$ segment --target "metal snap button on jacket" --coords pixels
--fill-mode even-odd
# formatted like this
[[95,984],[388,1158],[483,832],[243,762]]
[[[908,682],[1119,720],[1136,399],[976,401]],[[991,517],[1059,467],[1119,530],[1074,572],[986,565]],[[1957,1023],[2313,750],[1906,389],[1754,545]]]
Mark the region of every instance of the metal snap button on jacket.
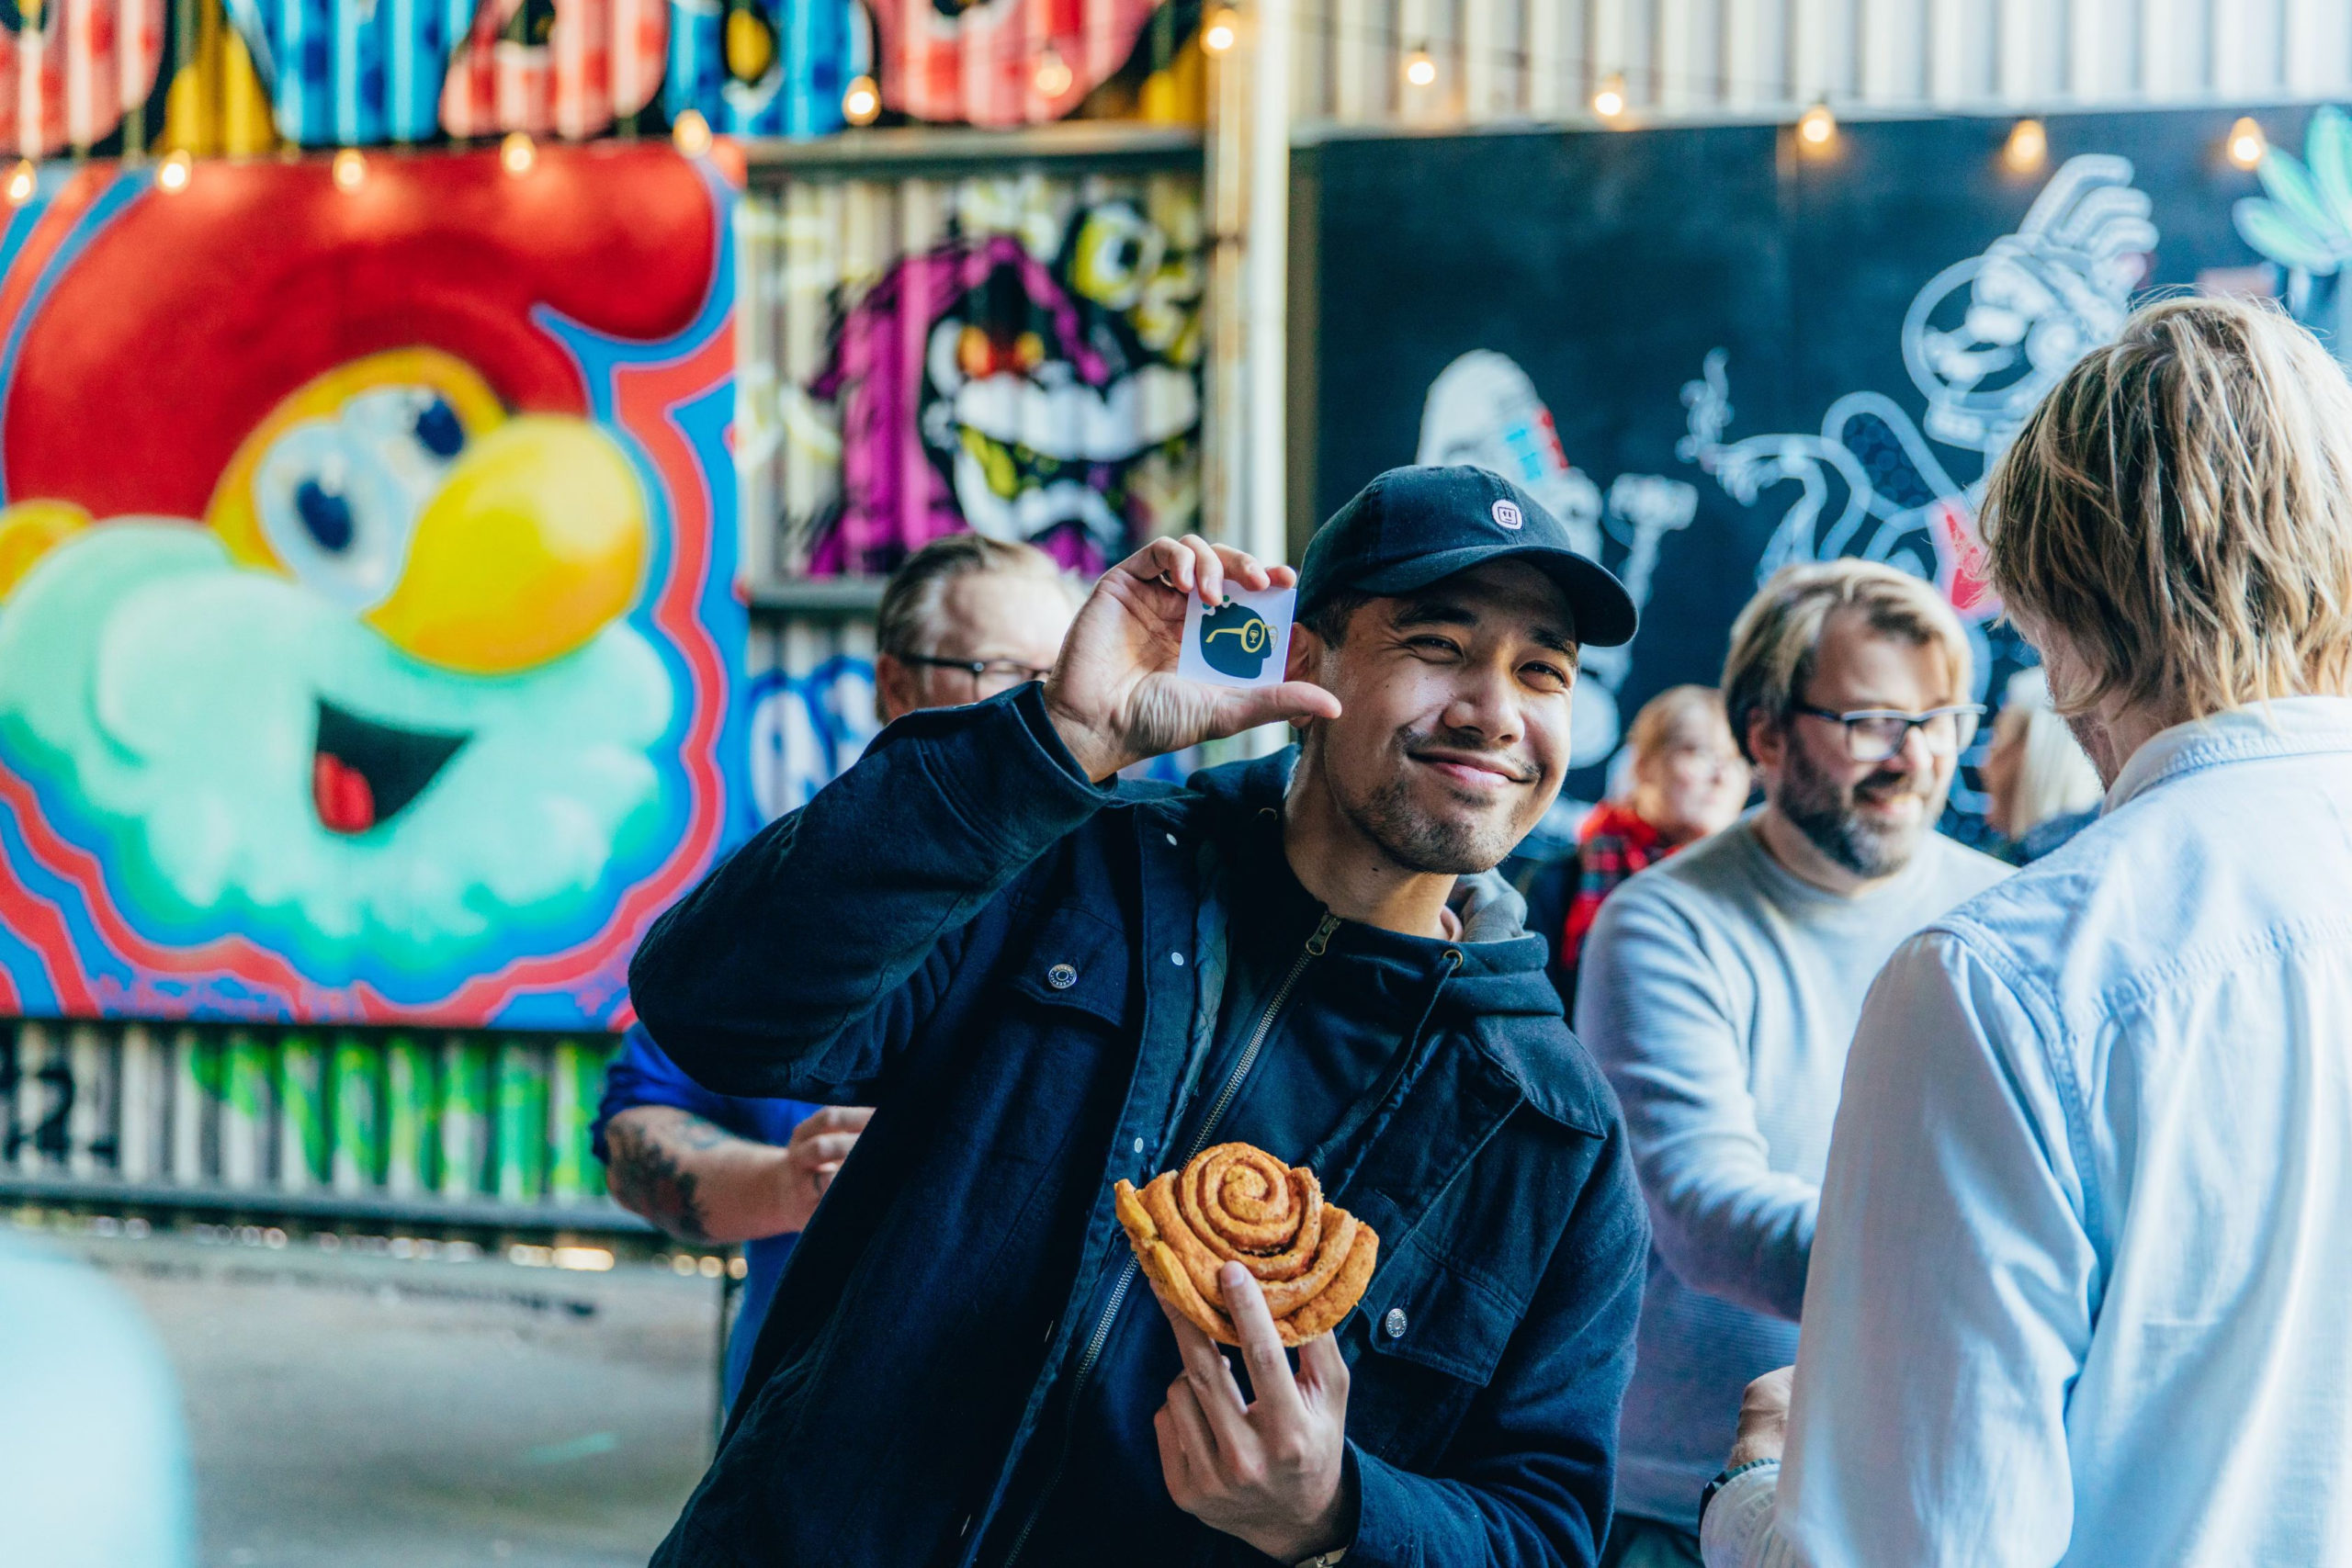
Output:
[[1064,990],[1073,986],[1078,978],[1078,974],[1074,967],[1067,964],[1056,964],[1048,970],[1046,977],[1048,985],[1054,989]]
[[1401,1338],[1408,1327],[1408,1315],[1402,1308],[1390,1308],[1384,1319],[1384,1329],[1390,1338]]

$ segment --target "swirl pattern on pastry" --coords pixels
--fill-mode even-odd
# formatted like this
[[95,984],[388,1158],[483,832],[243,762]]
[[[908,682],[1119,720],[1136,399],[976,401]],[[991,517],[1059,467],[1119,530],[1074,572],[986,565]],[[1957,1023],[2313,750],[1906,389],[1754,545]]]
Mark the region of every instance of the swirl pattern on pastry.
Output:
[[1115,1211],[1142,1268],[1164,1299],[1219,1344],[1241,1343],[1225,1306],[1218,1273],[1226,1262],[1239,1262],[1259,1280],[1283,1344],[1294,1347],[1333,1328],[1360,1300],[1377,1261],[1378,1237],[1370,1226],[1325,1200],[1313,1171],[1290,1166],[1248,1143],[1227,1143],[1203,1151],[1178,1171],[1163,1172],[1140,1190],[1122,1179],[1114,1186]]

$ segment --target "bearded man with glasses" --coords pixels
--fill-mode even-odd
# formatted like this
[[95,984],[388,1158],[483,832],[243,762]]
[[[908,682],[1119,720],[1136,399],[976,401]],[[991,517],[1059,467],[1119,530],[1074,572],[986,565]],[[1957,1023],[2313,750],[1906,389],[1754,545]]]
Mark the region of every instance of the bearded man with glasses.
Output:
[[1722,683],[1733,733],[1762,781],[1766,804],[1730,829],[1630,879],[1602,906],[1583,952],[1576,1024],[1618,1092],[1655,1233],[1634,1371],[1622,1422],[1619,1510],[1603,1568],[1697,1563],[1701,1495],[1728,1444],[1745,1383],[1792,1359],[1831,1129],[1849,1043],[1871,978],[1904,939],[2000,879],[2007,868],[1935,832],[1957,763],[1977,729],[1970,646],[1953,614],[1930,585],[1882,564],[1849,559],[1789,567],[1771,579],[1737,618]]

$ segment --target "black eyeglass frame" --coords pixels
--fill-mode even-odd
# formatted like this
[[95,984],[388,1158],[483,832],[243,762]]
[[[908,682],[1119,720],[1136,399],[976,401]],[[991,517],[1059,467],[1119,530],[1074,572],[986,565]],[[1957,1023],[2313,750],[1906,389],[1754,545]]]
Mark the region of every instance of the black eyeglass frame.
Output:
[[1007,676],[1021,682],[1044,680],[1050,672],[1050,667],[1036,667],[1011,660],[962,660],[933,656],[908,654],[897,656],[902,663],[920,667],[958,670],[970,675],[977,681],[991,675]]
[[[1915,714],[1896,709],[1871,708],[1840,712],[1801,702],[1791,705],[1793,713],[1835,721],[1845,728],[1849,758],[1856,762],[1878,762],[1891,760],[1903,750],[1913,729],[1919,729],[1926,738],[1926,726],[1937,719],[1950,717],[1954,721],[1955,741],[1950,752],[1939,750],[1931,738],[1927,740],[1931,755],[1958,756],[1966,750],[1989,709],[1983,704],[1950,705]],[[1901,722],[1903,728],[1889,746],[1872,755],[1858,746],[1858,723],[1871,720]]]

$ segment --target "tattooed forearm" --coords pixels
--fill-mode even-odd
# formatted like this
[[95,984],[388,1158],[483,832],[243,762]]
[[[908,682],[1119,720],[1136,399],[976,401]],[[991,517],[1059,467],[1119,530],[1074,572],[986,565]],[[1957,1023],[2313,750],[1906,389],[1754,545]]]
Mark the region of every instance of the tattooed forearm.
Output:
[[674,1150],[707,1148],[731,1136],[712,1123],[684,1111],[672,1110],[659,1116],[625,1113],[607,1125],[606,1143],[610,1157],[608,1183],[616,1200],[625,1207],[649,1220],[673,1236],[685,1241],[707,1242],[710,1239],[705,1216],[697,1202],[695,1174],[682,1168]]

